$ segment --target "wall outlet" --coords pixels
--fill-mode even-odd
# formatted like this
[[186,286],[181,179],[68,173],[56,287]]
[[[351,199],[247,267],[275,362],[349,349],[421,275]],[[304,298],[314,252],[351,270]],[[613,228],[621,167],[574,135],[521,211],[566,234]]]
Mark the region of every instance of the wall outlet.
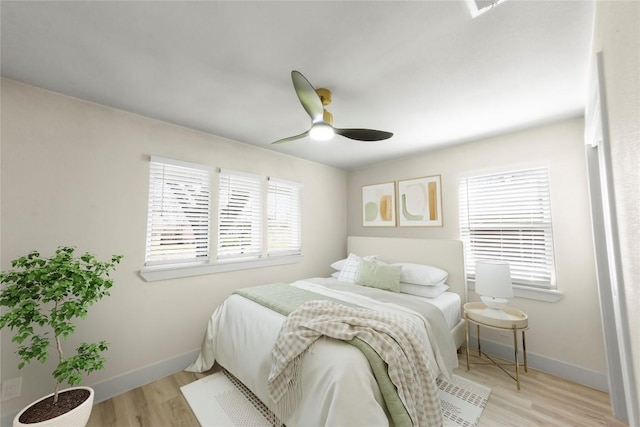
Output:
[[1,391],[1,400],[3,401],[15,398],[19,396],[21,392],[22,376],[17,378],[12,379],[2,382]]

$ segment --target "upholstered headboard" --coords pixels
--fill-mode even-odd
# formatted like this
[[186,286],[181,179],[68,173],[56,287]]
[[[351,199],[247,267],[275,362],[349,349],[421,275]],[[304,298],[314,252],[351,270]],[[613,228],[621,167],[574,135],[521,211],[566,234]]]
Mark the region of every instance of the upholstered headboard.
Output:
[[463,305],[466,301],[466,282],[463,246],[462,242],[458,240],[405,238],[395,238],[348,236],[348,251],[362,256],[375,255],[382,261],[390,263],[397,262],[407,262],[431,265],[442,269],[450,273],[447,283],[450,287],[450,291],[458,293],[461,297]]

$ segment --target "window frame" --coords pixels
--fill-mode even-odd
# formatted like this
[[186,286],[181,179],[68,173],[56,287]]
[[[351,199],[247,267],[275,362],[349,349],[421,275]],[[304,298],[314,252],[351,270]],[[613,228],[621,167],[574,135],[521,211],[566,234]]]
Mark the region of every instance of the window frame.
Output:
[[[245,270],[249,269],[292,264],[302,262],[303,258],[301,241],[302,229],[302,192],[303,184],[293,181],[236,171],[231,172],[259,177],[261,181],[262,231],[262,248],[261,253],[255,256],[239,257],[231,257],[224,259],[218,259],[217,247],[218,243],[218,217],[220,172],[232,170],[222,169],[206,166],[210,173],[210,186],[209,245],[209,257],[207,262],[181,263],[154,265],[146,265],[138,272],[145,281],[153,281]],[[300,210],[300,250],[269,254],[266,243],[268,238],[268,218],[267,214],[268,206],[268,179],[299,186],[298,199],[298,206]],[[160,159],[169,163],[175,163],[188,165],[191,163],[151,156],[152,159]]]
[[[152,156],[149,163],[149,177],[147,223],[145,250],[145,267],[162,267],[183,264],[200,264],[208,262],[210,258],[211,222],[211,181],[212,169],[206,165]],[[163,251],[162,237],[153,237],[172,229],[186,230],[185,225],[193,228],[193,238],[188,240],[181,238],[184,234],[180,233],[178,239],[190,246],[196,245],[194,249],[188,250],[175,245],[181,243],[167,244]],[[171,190],[171,195],[165,198],[166,190]],[[167,220],[161,220],[166,211]],[[178,258],[178,254],[186,255]],[[181,212],[176,208],[181,207]]]
[[[548,217],[548,224],[542,227],[539,222],[531,227],[531,230],[540,230],[544,227],[548,233],[549,240],[545,249],[545,262],[550,262],[549,283],[533,283],[520,280],[512,274],[514,294],[515,296],[551,302],[555,302],[562,297],[562,293],[558,290],[556,280],[555,250],[553,238],[553,221],[551,215],[551,186],[550,169],[547,164],[528,164],[526,165],[512,165],[498,169],[477,171],[461,174],[458,178],[459,236],[464,243],[465,249],[467,284],[468,289],[475,290],[474,274],[473,276],[475,258],[473,250],[470,246],[471,231],[472,227],[468,224],[469,218],[468,208],[464,199],[468,194],[463,196],[463,188],[466,182],[483,179],[489,179],[493,174],[497,177],[509,174],[520,174],[524,172],[544,169],[546,177],[546,200],[538,203],[546,204]],[[481,257],[477,259],[502,259],[498,257]],[[520,230],[528,228],[520,226]],[[504,228],[508,230],[509,226]],[[540,209],[539,205],[536,209]]]
[[[266,208],[266,231],[267,239],[266,244],[267,256],[271,258],[278,257],[301,254],[302,246],[302,183],[292,181],[273,177],[268,177],[266,195],[267,199]],[[283,231],[282,223],[287,223],[286,219],[291,220],[293,218],[291,230]],[[282,202],[289,206],[283,212],[282,210],[274,211]],[[279,241],[277,245],[273,243],[276,239]]]
[[[216,256],[217,262],[236,261],[243,259],[256,259],[263,258],[264,238],[263,238],[265,202],[264,193],[264,184],[265,178],[259,175],[227,169],[220,169],[218,176],[218,208],[216,214],[217,221]],[[243,227],[245,232],[249,230],[251,234],[243,236]],[[233,242],[239,239],[243,244]],[[232,222],[236,222],[236,226],[232,225]],[[240,206],[244,200],[244,206]]]

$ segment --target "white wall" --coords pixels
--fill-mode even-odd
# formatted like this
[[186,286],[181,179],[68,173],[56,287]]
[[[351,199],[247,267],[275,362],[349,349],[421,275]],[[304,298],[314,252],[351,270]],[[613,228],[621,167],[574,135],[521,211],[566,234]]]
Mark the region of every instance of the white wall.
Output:
[[[520,165],[539,164],[548,165],[550,174],[551,208],[558,289],[564,294],[560,302],[552,303],[516,298],[509,304],[526,312],[529,316],[530,329],[527,333],[527,352],[540,357],[531,357],[532,364],[547,369],[557,360],[563,368],[573,366],[578,368],[571,379],[588,383],[593,386],[606,387],[606,368],[595,272],[590,220],[582,119],[574,119],[511,134],[434,151],[350,172],[348,179],[348,234],[354,235],[439,238],[459,238],[457,181],[461,174]],[[437,174],[442,175],[443,214],[444,226],[437,228],[424,227],[364,228],[361,223],[361,185],[393,181]],[[511,347],[511,338],[483,332],[485,337]],[[479,300],[472,292],[469,300]],[[592,383],[590,377],[597,377],[597,383]]]
[[638,170],[640,161],[640,1],[598,1],[596,7],[595,37],[592,50],[594,54],[599,51],[603,52],[606,103],[608,110],[609,134],[619,237],[629,326],[631,338],[632,358],[635,362],[636,396],[640,396],[640,224],[640,174]]
[[[113,109],[2,79],[1,215],[1,268],[10,269],[10,260],[36,249],[49,256],[58,245],[72,245],[106,259],[112,254],[123,254],[124,258],[117,270],[112,295],[93,307],[70,342],[107,340],[110,344],[106,369],[90,375],[84,384],[92,385],[148,368],[199,348],[207,320],[215,307],[236,288],[271,282],[282,282],[329,273],[329,264],[344,255],[346,247],[346,173],[340,170]],[[144,282],[137,273],[144,263],[148,186],[148,155],[155,155],[284,178],[303,183],[303,263],[157,282]],[[23,376],[23,396],[2,403],[2,416],[15,413],[35,399],[53,391],[51,376],[54,364],[48,362],[45,366],[35,363],[18,372],[10,331],[2,331],[2,380]]]

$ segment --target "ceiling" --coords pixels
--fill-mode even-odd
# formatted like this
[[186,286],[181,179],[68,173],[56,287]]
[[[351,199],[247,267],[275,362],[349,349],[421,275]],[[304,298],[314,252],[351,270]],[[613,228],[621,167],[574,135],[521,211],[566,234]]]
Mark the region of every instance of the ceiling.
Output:
[[[1,71],[5,77],[83,99],[347,170],[452,144],[457,144],[579,115],[583,113],[594,9],[593,1],[536,1],[508,0],[473,20],[464,0],[428,1],[281,1],[133,1],[127,2],[1,1]],[[394,132],[393,138],[378,142],[358,142],[338,136],[324,143],[306,138],[274,146],[270,142],[306,131],[311,123],[294,92],[290,72],[300,70],[316,88],[325,87],[334,92],[330,110],[336,127],[370,128]]]

